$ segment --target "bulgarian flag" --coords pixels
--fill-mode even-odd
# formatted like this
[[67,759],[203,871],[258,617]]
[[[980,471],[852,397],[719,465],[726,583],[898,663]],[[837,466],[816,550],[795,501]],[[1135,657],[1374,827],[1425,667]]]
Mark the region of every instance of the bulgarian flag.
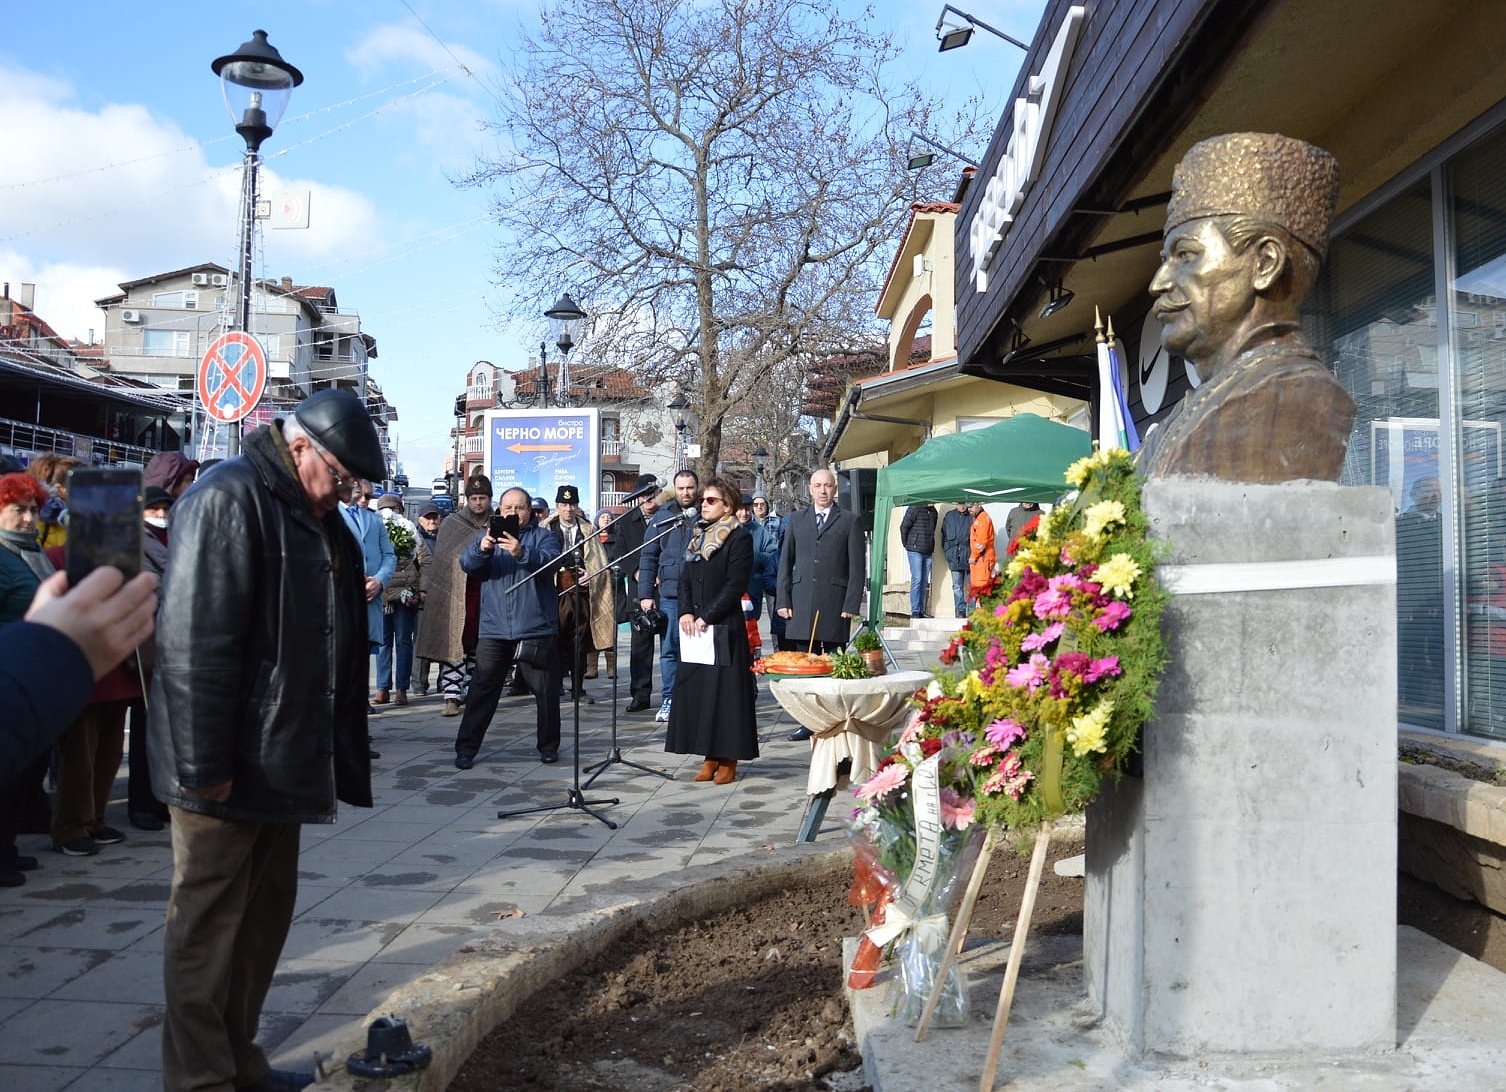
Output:
[[1140,442],[1128,407],[1127,380],[1121,369],[1121,351],[1114,334],[1111,317],[1106,331],[1099,311],[1095,306],[1095,323],[1098,375],[1097,438],[1100,449],[1122,448],[1132,453],[1138,449]]

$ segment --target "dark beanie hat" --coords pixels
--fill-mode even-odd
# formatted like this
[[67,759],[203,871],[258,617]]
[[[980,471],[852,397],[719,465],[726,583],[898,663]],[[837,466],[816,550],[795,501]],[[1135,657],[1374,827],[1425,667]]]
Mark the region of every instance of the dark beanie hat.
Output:
[[159,486],[146,486],[143,493],[143,509],[151,509],[156,507],[171,506],[174,501],[173,495],[167,490]]
[[364,479],[380,481],[386,477],[386,461],[376,429],[361,399],[352,392],[344,389],[327,389],[316,393],[303,401],[293,410],[293,416],[317,443],[335,457],[351,473]]
[[465,496],[480,495],[485,495],[490,498],[493,494],[493,489],[491,481],[485,474],[475,474],[467,479],[465,489]]

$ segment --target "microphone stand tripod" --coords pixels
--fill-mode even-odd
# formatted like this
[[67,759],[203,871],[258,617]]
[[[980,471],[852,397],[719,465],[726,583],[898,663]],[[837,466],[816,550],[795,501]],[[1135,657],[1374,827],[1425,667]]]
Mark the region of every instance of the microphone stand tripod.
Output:
[[[617,735],[617,707],[619,680],[615,677],[612,681],[613,688],[611,722],[611,751],[607,758],[585,769],[590,776],[585,783],[585,788],[589,788],[611,765],[620,764],[672,781],[675,775],[623,758]],[[667,521],[663,531],[617,559],[618,564],[640,552],[650,543],[659,541],[669,535],[681,521]],[[630,513],[626,512],[609,523],[607,530]],[[614,653],[617,649],[618,640],[617,631],[614,626]]]
[[[605,825],[610,830],[617,830],[619,825],[593,809],[597,806],[619,804],[620,798],[589,800],[585,798],[581,781],[580,750],[580,711],[582,691],[573,687],[575,693],[573,707],[572,784],[567,789],[567,797],[564,802],[517,809],[501,810],[496,815],[500,819],[567,808],[583,812]],[[578,593],[582,590],[585,582],[578,580],[566,591],[566,595],[578,597],[572,602],[572,646],[577,678],[583,670],[579,640],[579,627],[577,623],[579,607]],[[529,580],[560,566],[562,561],[582,548],[571,546],[521,580],[509,587],[507,591],[512,592]],[[549,691],[548,700],[558,701],[558,687],[551,671],[546,681]]]

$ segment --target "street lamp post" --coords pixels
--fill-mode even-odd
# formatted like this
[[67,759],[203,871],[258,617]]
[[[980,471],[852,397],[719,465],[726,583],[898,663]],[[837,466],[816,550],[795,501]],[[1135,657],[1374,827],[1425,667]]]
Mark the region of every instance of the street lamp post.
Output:
[[[278,51],[268,43],[266,31],[258,30],[234,52],[212,61],[212,71],[220,77],[226,105],[236,129],[245,141],[241,195],[240,226],[238,330],[249,333],[252,286],[251,281],[256,205],[257,174],[260,146],[271,134],[284,113],[292,90],[304,81],[301,72],[283,59]],[[238,422],[231,425],[228,443],[228,454],[235,457],[240,451],[240,427]]]
[[539,401],[540,407],[547,409],[549,398],[549,378],[547,358],[547,345],[544,341],[540,343],[540,351],[539,378],[535,394]]
[[688,427],[685,411],[691,404],[682,391],[678,391],[675,397],[667,404],[667,408],[676,412],[674,424],[676,434],[675,471],[684,470],[686,449],[685,434]]
[[568,355],[574,344],[585,314],[567,292],[550,308],[543,313],[549,319],[556,337],[556,345],[561,354],[559,390],[559,401],[562,407],[569,404],[570,390],[568,371]]
[[769,453],[760,442],[755,448],[752,453],[755,463],[755,492],[761,492],[765,491],[764,476],[766,469],[766,462],[769,457]]

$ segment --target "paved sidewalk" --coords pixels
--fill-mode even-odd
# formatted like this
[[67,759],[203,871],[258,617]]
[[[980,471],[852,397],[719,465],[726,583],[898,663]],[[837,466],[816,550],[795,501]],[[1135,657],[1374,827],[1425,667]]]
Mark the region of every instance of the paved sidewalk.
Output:
[[[675,774],[671,781],[620,763],[609,766],[586,794],[588,800],[618,797],[621,803],[596,808],[620,827],[615,831],[573,807],[499,820],[497,810],[567,802],[571,778],[571,707],[563,707],[565,744],[559,765],[543,766],[534,751],[531,698],[505,698],[473,771],[453,767],[453,735],[459,719],[440,717],[441,702],[432,696],[372,717],[375,809],[344,808],[334,826],[304,826],[298,910],[262,1020],[260,1038],[277,1067],[311,1069],[315,1050],[326,1056],[362,1033],[365,1017],[396,987],[412,982],[462,944],[484,938],[520,911],[527,916],[623,881],[666,874],[761,848],[793,844],[803,815],[809,744],[785,741],[793,724],[761,689],[759,712],[763,758],[739,766],[739,781],[725,788],[690,781],[701,759],[663,753],[664,726],[647,714],[618,715],[618,739],[624,759]],[[18,848],[42,860],[22,888],[0,891],[0,1087],[40,1092],[57,1089],[121,1092],[160,1089],[161,953],[164,909],[172,871],[168,832],[146,834],[126,825],[123,771],[108,816],[129,838],[89,859],[53,854],[46,836],[22,835]],[[587,685],[600,704],[581,707],[581,755],[587,766],[610,755],[610,681],[600,677]],[[831,809],[818,841],[842,847],[840,808]],[[623,676],[618,709],[628,701]]]

